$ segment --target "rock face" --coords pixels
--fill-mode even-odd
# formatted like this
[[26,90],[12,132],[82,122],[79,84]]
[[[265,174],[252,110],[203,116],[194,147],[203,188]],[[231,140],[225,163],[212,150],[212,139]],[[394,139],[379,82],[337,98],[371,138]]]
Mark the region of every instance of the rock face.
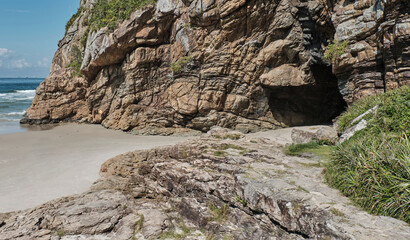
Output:
[[245,137],[237,132],[230,132],[224,129],[215,128],[202,137],[174,146],[127,153],[108,160],[100,170],[101,178],[85,193],[52,201],[33,209],[0,215],[0,240],[41,239],[193,239],[327,239],[388,239],[405,240],[410,236],[410,227],[405,223],[388,217],[372,216],[356,208],[336,190],[328,187],[323,181],[321,162],[316,158],[289,157],[283,154],[277,143],[265,138],[255,138]]
[[[54,58],[50,76],[39,87],[32,106],[28,110],[23,123],[41,123],[66,120],[99,123],[106,127],[142,133],[164,133],[166,128],[176,129],[187,128],[206,131],[215,125],[232,128],[245,132],[284,126],[320,123],[329,121],[340,113],[345,104],[339,92],[337,80],[332,72],[330,63],[323,60],[324,47],[334,34],[331,18],[332,9],[325,1],[285,0],[281,1],[261,0],[250,1],[240,0],[158,0],[155,6],[147,6],[135,12],[112,32],[106,28],[88,33],[87,43],[82,46],[82,38],[88,31],[86,21],[94,2],[83,0],[81,4],[84,10],[75,21],[59,44],[59,48]],[[81,49],[83,58],[81,70],[84,76],[69,77],[73,71],[65,67],[72,61],[72,52],[76,45]]]
[[343,0],[337,3],[332,19],[336,29],[336,38],[340,41],[348,41],[350,49],[335,62],[334,71],[339,81],[341,92],[346,102],[350,103],[364,96],[381,92],[401,86],[410,84],[410,15],[409,17],[410,7],[407,0],[361,0],[357,1]]
[[[406,0],[339,0],[318,1],[300,0],[158,0],[156,4],[136,11],[112,32],[105,28],[91,33],[87,24],[94,1],[81,0],[82,11],[59,43],[59,48],[54,58],[50,76],[39,87],[33,103],[22,123],[43,123],[61,121],[77,121],[102,124],[106,127],[141,133],[151,133],[168,134],[183,128],[205,131],[216,125],[246,132],[283,126],[304,125],[328,122],[344,110],[345,102],[349,104],[364,96],[410,84],[410,33],[409,6]],[[332,38],[349,43],[343,55],[331,62],[323,58],[324,51]],[[73,59],[72,52],[80,47],[82,57],[81,76],[70,77],[74,72],[66,67]]]

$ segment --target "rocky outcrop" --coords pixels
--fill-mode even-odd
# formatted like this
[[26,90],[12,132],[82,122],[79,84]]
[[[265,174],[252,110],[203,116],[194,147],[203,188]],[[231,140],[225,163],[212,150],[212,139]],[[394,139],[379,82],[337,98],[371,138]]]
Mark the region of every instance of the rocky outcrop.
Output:
[[388,217],[372,216],[356,208],[336,190],[328,187],[323,181],[321,160],[317,158],[306,158],[286,156],[282,152],[278,143],[265,138],[253,138],[219,128],[215,128],[202,137],[174,146],[127,153],[109,160],[100,169],[101,178],[85,193],[55,200],[30,210],[0,215],[0,240],[31,239],[221,239],[376,239],[408,239],[410,228],[406,223]]
[[357,1],[345,0],[340,0],[336,5],[332,20],[335,26],[336,32],[335,37],[340,41],[348,41],[349,45],[349,49],[338,59],[334,63],[334,71],[339,81],[341,92],[347,102],[351,103],[364,96],[382,92],[402,86],[410,84],[410,19],[409,14],[410,10],[409,5],[407,0],[361,0]]
[[[59,44],[59,48],[54,58],[50,76],[39,87],[31,108],[27,110],[23,123],[40,123],[64,121],[77,121],[101,124],[109,128],[152,134],[169,134],[184,128],[206,131],[215,125],[247,132],[284,126],[304,125],[328,122],[344,110],[345,102],[349,104],[364,96],[410,84],[409,37],[410,24],[407,0],[360,0],[356,1],[344,0],[315,1],[311,0],[252,0],[158,0],[155,5],[147,6],[131,14],[130,18],[111,31],[107,27],[91,32],[87,24],[95,1],[83,0],[81,12]],[[324,59],[323,54],[332,39],[348,44],[343,54],[329,61]],[[72,53],[78,46],[81,50],[82,59],[81,68],[82,76],[73,76],[73,70],[66,67],[73,61]]]
[[[52,73],[38,89],[33,104],[25,116],[24,123],[39,123],[65,120],[100,123],[106,127],[141,133],[170,133],[166,128],[176,129],[187,128],[206,131],[215,125],[232,128],[246,132],[285,126],[326,122],[337,116],[345,106],[337,87],[337,79],[332,73],[330,63],[323,60],[324,47],[334,33],[331,18],[331,7],[324,1],[285,0],[279,1],[259,0],[255,1],[235,0],[202,1],[180,0],[158,0],[155,6],[147,6],[135,12],[112,32],[106,28],[89,33],[84,47],[81,43],[88,31],[86,21],[94,2],[82,0],[83,10],[61,41],[53,62]],[[83,57],[81,70],[84,77],[70,77],[71,71],[66,68],[72,57],[74,46],[81,47]]]

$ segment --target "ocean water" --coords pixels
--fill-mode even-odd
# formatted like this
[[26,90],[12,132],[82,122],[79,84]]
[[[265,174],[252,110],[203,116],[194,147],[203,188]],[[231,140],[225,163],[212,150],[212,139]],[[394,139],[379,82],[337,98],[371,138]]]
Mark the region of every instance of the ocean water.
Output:
[[0,78],[0,134],[2,134],[25,131],[25,128],[21,127],[19,123],[20,120],[23,116],[27,108],[29,108],[35,95],[35,90],[40,83],[45,80],[42,78]]

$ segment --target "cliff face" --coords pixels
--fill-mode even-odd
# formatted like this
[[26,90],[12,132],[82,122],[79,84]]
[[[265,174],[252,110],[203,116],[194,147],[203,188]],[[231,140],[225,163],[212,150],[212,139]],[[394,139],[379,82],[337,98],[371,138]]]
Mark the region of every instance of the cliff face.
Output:
[[[22,122],[29,123],[42,123],[65,120],[98,123],[110,128],[140,132],[168,134],[186,128],[206,131],[213,125],[232,128],[245,132],[282,126],[320,123],[328,121],[337,116],[345,107],[345,101],[349,103],[363,96],[409,83],[409,28],[408,8],[403,0],[398,0],[387,3],[373,0],[350,1],[264,0],[159,0],[155,4],[136,11],[112,32],[105,28],[98,31],[89,32],[87,22],[92,8],[96,1],[84,0],[80,3],[83,9],[60,42],[49,77],[39,86],[35,99]],[[333,73],[331,63],[323,58],[324,48],[335,36],[340,40],[347,40],[350,46],[343,55],[333,61]],[[74,57],[73,50],[80,48],[82,60],[81,76],[73,76],[73,69],[67,67]]]
[[350,103],[364,96],[371,94],[379,93],[405,85],[410,85],[410,7],[407,0],[380,0],[352,1],[346,0],[340,2],[335,8],[335,12],[332,19],[336,30],[336,37],[340,40],[344,40],[349,42],[349,51],[342,55],[340,59],[334,63],[334,71],[338,79],[340,85],[340,89],[346,101]]

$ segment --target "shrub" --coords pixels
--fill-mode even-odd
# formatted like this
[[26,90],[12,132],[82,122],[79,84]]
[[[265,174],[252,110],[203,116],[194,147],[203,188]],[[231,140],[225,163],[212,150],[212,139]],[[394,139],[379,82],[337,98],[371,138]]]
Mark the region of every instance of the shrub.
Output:
[[334,40],[333,43],[332,43],[328,45],[324,55],[325,59],[331,60],[333,61],[337,59],[343,54],[347,51],[348,47],[348,42],[346,41],[340,42],[336,40]]
[[88,32],[89,31],[85,32],[83,36],[82,36],[80,40],[81,48],[85,48],[86,44],[87,44],[88,36]]
[[337,188],[359,205],[371,213],[390,216],[403,220],[410,223],[410,142],[408,138],[410,134],[410,87],[408,86],[397,90],[362,100],[355,104],[338,120],[338,124],[341,129],[345,129],[355,117],[363,113],[374,106],[379,105],[377,112],[367,117],[368,127],[358,132],[350,139],[337,146],[333,157],[329,162],[326,172],[326,179],[330,185]]
[[177,62],[171,63],[171,69],[174,73],[178,73],[182,72],[183,68],[191,61],[192,57],[190,56],[187,56],[179,58]]
[[105,0],[98,0],[94,6],[91,11],[89,22],[90,28],[91,26],[91,31],[100,29],[107,26],[109,30],[113,30],[119,23],[129,18],[131,13],[136,10],[150,4],[154,4],[157,0],[113,0],[109,1]]
[[71,68],[72,72],[73,70],[71,77],[80,76],[81,76],[81,72],[82,58],[82,53],[79,47],[75,45],[74,45],[71,51],[72,60],[71,61],[67,66],[67,68]]

